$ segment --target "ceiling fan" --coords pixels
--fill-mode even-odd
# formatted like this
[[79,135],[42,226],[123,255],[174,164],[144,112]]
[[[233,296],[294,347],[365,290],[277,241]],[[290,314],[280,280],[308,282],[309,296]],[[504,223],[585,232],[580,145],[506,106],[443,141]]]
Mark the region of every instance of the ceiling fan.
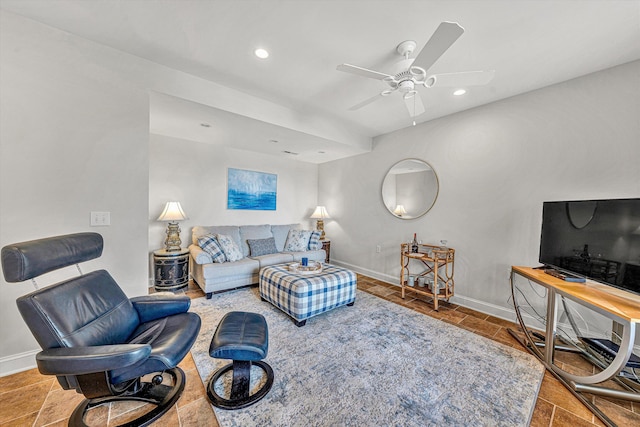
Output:
[[464,32],[464,28],[454,22],[442,22],[422,49],[414,59],[408,57],[414,52],[417,45],[415,41],[411,40],[404,41],[397,46],[396,51],[405,58],[395,64],[394,74],[388,74],[349,64],[341,64],[337,66],[337,70],[365,77],[384,81],[390,88],[349,108],[350,111],[355,111],[383,97],[390,95],[396,91],[402,94],[404,100],[410,116],[414,118],[425,112],[424,105],[416,87],[423,86],[429,88],[434,86],[445,87],[483,85],[489,83],[494,75],[494,71],[476,71],[427,75],[427,71],[440,57]]

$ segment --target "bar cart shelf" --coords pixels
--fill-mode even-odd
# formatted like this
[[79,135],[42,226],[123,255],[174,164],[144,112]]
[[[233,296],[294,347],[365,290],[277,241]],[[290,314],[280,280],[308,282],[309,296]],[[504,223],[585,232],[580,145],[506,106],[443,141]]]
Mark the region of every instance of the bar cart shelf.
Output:
[[[411,252],[411,245],[407,243],[401,243],[401,264],[400,283],[402,288],[401,295],[404,300],[405,296],[405,291],[410,290],[418,294],[427,296],[433,298],[434,310],[438,311],[438,304],[440,300],[448,301],[454,294],[454,269],[455,251],[453,248],[424,244],[419,244],[417,253]],[[417,262],[412,266],[411,260],[415,260],[421,263],[422,271],[415,273],[411,273],[410,268],[416,268]],[[410,277],[415,277],[414,282],[410,284]],[[424,280],[424,288],[418,285]]]

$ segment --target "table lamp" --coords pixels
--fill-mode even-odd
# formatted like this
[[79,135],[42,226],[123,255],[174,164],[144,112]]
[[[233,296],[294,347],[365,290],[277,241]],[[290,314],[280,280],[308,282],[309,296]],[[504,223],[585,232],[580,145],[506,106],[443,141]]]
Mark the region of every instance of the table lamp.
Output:
[[405,214],[408,213],[402,204],[398,204],[394,210],[393,213],[398,216],[401,217]]
[[321,232],[320,240],[324,240],[325,238],[324,225],[324,221],[323,223],[324,218],[329,218],[326,208],[323,206],[316,206],[315,210],[310,218],[313,219],[317,219],[317,230]]
[[167,202],[163,211],[157,220],[160,221],[168,221],[168,225],[166,231],[167,237],[165,241],[165,250],[168,252],[181,250],[181,240],[179,234],[181,231],[177,222],[188,219],[179,202]]

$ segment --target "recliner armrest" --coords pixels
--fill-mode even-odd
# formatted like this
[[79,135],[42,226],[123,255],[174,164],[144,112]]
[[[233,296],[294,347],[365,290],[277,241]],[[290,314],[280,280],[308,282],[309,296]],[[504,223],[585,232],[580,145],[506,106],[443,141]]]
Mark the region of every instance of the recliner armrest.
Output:
[[130,300],[138,313],[140,319],[140,323],[143,323],[172,315],[183,313],[188,311],[190,306],[191,301],[189,297],[184,295],[162,294],[154,294],[132,298]]
[[36,355],[37,364],[40,372],[45,375],[79,375],[107,371],[132,365],[147,358],[151,352],[151,346],[144,344],[121,344],[113,345],[45,349]]

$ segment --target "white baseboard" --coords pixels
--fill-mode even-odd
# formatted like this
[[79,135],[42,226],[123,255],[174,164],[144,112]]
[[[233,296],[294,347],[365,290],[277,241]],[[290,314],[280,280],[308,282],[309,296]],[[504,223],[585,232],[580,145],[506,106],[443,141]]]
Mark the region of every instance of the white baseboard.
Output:
[[36,368],[35,355],[41,350],[34,350],[27,352],[21,353],[0,358],[0,377],[6,376],[31,369]]
[[399,278],[395,276],[389,275],[364,268],[348,263],[338,260],[331,260],[331,264],[332,264],[347,268],[356,272],[393,285],[399,286]]
[[[451,298],[451,302],[464,307],[473,309],[492,316],[517,323],[516,315],[513,308],[507,308],[481,301],[462,295],[456,295]],[[382,273],[348,263],[338,260],[332,260],[330,263],[350,269],[356,272],[385,282],[396,286],[400,286],[398,277]],[[537,325],[535,318],[526,318],[527,325]],[[539,325],[543,330],[543,326]]]

